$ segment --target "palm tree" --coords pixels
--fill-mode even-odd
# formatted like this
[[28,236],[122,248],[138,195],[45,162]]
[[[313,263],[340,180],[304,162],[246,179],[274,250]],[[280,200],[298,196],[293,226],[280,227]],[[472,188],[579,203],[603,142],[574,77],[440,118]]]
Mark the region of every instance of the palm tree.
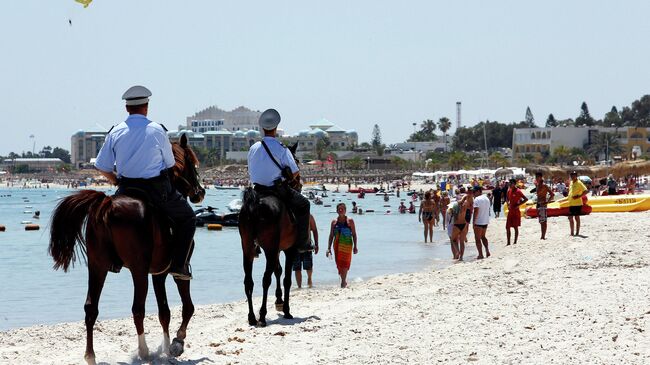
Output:
[[448,117],[443,117],[439,119],[438,124],[438,128],[443,132],[443,136],[445,145],[445,149],[446,151],[447,141],[447,133],[446,133],[451,127],[451,123]]
[[425,120],[421,123],[421,129],[425,135],[430,135],[434,133],[436,129],[436,124],[433,120],[429,119]]
[[609,161],[609,157],[612,153],[615,154],[619,154],[623,152],[623,148],[614,134],[608,133],[598,133],[587,149],[587,152],[592,155],[597,159],[601,153],[605,153],[605,159]]
[[506,165],[508,163],[508,159],[503,156],[500,152],[494,152],[491,156],[490,154],[489,160],[493,163],[498,167],[502,167]]
[[568,148],[562,145],[556,148],[553,152],[553,157],[562,165],[567,161],[571,154]]
[[454,170],[458,170],[463,167],[467,165],[469,161],[469,157],[464,152],[460,151],[457,151],[452,153],[449,157],[448,163],[451,169]]

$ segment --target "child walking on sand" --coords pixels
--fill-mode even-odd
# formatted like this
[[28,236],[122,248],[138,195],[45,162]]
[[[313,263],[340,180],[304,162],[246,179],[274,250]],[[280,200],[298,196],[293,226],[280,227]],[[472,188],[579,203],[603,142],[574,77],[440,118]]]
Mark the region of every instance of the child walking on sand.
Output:
[[347,287],[347,276],[350,266],[352,254],[358,254],[357,243],[357,236],[354,221],[346,216],[346,207],[345,203],[339,203],[337,206],[338,217],[332,221],[328,242],[328,249],[326,255],[329,258],[332,254],[332,243],[334,246],[334,255],[338,271],[341,278],[341,288]]

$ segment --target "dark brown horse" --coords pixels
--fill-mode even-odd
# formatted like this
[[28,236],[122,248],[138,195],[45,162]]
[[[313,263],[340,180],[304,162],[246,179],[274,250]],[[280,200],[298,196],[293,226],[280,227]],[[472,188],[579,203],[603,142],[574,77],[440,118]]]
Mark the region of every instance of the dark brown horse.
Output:
[[[171,238],[167,218],[159,216],[154,209],[150,209],[145,201],[122,195],[110,197],[96,190],[82,190],[63,199],[56,208],[52,218],[49,251],[55,262],[54,268],[66,270],[80,257],[88,264],[88,292],[84,307],[87,336],[85,359],[90,364],[95,364],[95,355],[93,347],[93,327],[97,318],[100,295],[109,269],[122,264],[130,270],[134,285],[132,312],[138,336],[138,354],[143,359],[147,357],[149,352],[145,341],[143,324],[148,283],[148,274],[153,274],[152,279],[159,311],[158,315],[164,334],[162,348],[165,353],[177,356],[182,353],[187,326],[194,310],[190,294],[190,281],[175,280],[182,300],[182,323],[171,346],[169,338],[170,313],[165,290],[165,281],[171,261]],[[182,194],[194,203],[202,201],[206,191],[201,187],[197,172],[198,160],[187,144],[187,138],[183,135],[179,143],[171,143],[176,163],[173,168],[172,184]]]
[[[282,310],[286,319],[294,318],[290,313],[289,298],[291,283],[291,272],[293,261],[297,254],[297,250],[293,247],[296,237],[296,230],[295,225],[292,221],[286,206],[276,194],[261,194],[250,187],[244,191],[243,202],[239,218],[239,231],[242,243],[245,293],[247,298],[249,308],[248,321],[250,325],[266,326],[267,302],[268,289],[272,280],[271,274],[275,274],[277,284],[276,293],[276,310]],[[262,281],[263,289],[263,297],[258,321],[255,316],[252,301],[254,282],[252,276],[253,261],[256,255],[256,246],[262,247],[266,260],[266,266]],[[285,276],[283,282],[285,291],[283,300],[280,278],[282,273],[279,257],[281,251],[285,252]],[[296,144],[289,149],[295,154]],[[299,183],[299,176],[295,179]]]

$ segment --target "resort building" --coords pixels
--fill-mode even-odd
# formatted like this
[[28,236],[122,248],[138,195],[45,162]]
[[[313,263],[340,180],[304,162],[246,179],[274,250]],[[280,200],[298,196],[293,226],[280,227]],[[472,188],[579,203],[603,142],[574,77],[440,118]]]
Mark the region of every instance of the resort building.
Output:
[[245,107],[241,106],[231,111],[226,111],[221,109],[216,106],[211,106],[191,116],[186,119],[188,129],[194,132],[202,133],[210,131],[214,131],[225,130],[233,132],[238,131],[259,130],[258,120],[262,112],[251,110]]
[[309,124],[309,129],[304,129],[293,135],[283,135],[283,141],[288,144],[298,143],[298,151],[315,151],[318,147],[318,141],[321,140],[324,142],[328,149],[341,150],[351,149],[358,144],[358,134],[354,129],[346,130],[323,118]]
[[96,157],[104,142],[105,138],[108,133],[107,131],[88,131],[78,130],[71,138],[71,163],[75,168],[79,168],[83,167],[83,164],[90,163],[90,161]]
[[7,171],[11,171],[24,170],[19,172],[30,172],[51,171],[64,165],[64,163],[61,159],[57,158],[17,158],[13,159],[5,159],[2,163],[2,169]]
[[[513,149],[512,154],[514,159],[527,155],[531,156],[540,155],[552,155],[556,148],[563,146],[569,149],[573,148],[586,149],[598,135],[603,133],[615,135],[627,158],[631,158],[633,153],[638,157],[650,154],[650,128],[620,127],[552,127],[550,128],[514,128],[513,133]],[[604,154],[598,157],[603,158]]]

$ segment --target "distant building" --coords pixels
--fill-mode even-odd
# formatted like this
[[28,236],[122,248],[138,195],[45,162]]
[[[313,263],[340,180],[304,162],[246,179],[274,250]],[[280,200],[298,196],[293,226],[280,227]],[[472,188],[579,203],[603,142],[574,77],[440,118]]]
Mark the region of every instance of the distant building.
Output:
[[29,172],[46,171],[50,170],[55,169],[64,165],[64,163],[61,159],[57,158],[17,158],[13,159],[5,159],[2,163],[2,168],[5,170],[12,171],[22,166],[26,166]]
[[[563,146],[569,149],[573,148],[586,149],[599,134],[605,133],[615,135],[620,145],[624,150],[623,155],[629,158],[634,151],[637,157],[650,154],[650,128],[618,127],[553,127],[549,128],[514,128],[513,133],[513,141],[512,154],[513,158],[518,158],[524,155],[536,155],[547,154],[552,155],[556,148]],[[604,158],[603,152],[598,158]]]
[[71,137],[71,163],[76,168],[82,167],[82,164],[89,163],[91,159],[95,158],[101,148],[108,133],[107,131],[86,131],[80,130]]
[[354,129],[346,130],[334,124],[326,119],[321,119],[309,124],[309,129],[304,129],[293,135],[284,135],[283,140],[287,143],[291,144],[298,143],[298,151],[311,151],[315,150],[319,140],[328,141],[330,149],[343,150],[351,148],[358,144],[358,134]]
[[397,143],[391,146],[391,150],[412,151],[419,151],[424,153],[431,152],[444,152],[446,147],[444,142],[440,141],[414,142],[405,142]]
[[258,122],[261,112],[251,110],[245,107],[241,106],[231,111],[226,111],[221,109],[216,106],[211,106],[191,116],[186,118],[187,127],[194,132],[203,133],[203,132],[225,130],[233,132],[238,131],[259,130]]

